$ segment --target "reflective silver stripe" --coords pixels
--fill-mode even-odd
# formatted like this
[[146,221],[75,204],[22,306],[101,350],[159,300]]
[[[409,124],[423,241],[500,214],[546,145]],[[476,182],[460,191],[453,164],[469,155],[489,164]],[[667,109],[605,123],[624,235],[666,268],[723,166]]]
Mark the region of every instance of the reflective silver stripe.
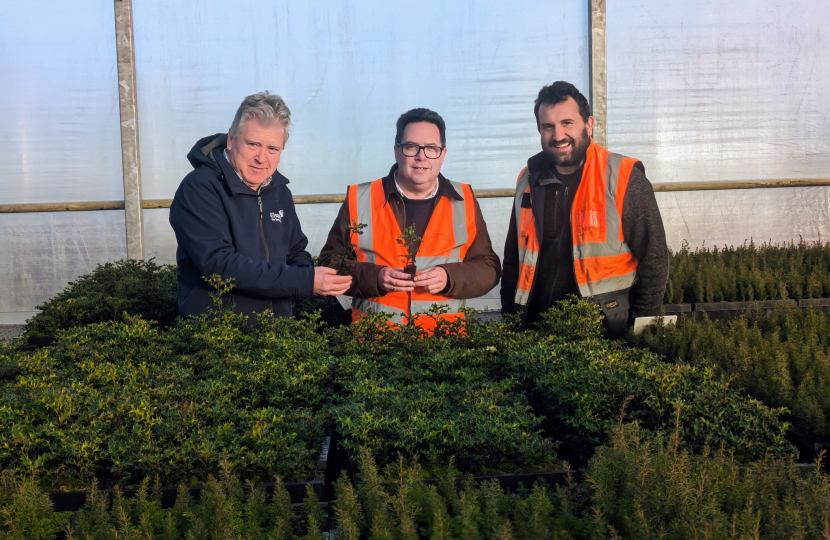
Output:
[[466,306],[466,300],[451,299],[453,300],[431,301],[411,301],[411,314],[424,314],[429,312],[433,305],[446,306],[449,308],[449,313],[458,313],[462,308]]
[[376,255],[373,249],[373,232],[372,219],[371,196],[371,187],[373,182],[368,182],[357,185],[357,214],[356,219],[358,223],[363,223],[367,225],[363,230],[363,234],[358,236],[358,246],[366,254],[366,262],[372,263],[376,263]]
[[402,324],[406,314],[404,310],[402,310],[375,302],[369,299],[354,297],[352,305],[355,310],[365,313],[383,313],[387,315],[387,319],[398,324]]
[[528,168],[525,168],[517,183],[514,199],[514,215],[516,222],[517,235],[520,233],[521,225],[521,205],[524,191],[528,188],[529,184],[530,174]]
[[[602,243],[595,242],[575,245],[573,251],[575,260],[587,259],[597,257],[608,257],[631,253],[629,246],[623,241],[619,241],[622,224],[617,208],[616,201],[619,171],[623,156],[615,153],[609,153],[607,160],[606,177],[606,241]],[[620,276],[615,276],[585,284],[579,285],[580,293],[585,298],[629,288],[636,282],[636,273],[630,273]]]
[[[424,257],[416,257],[416,264],[419,271],[422,271],[440,264],[445,264],[455,262],[462,262],[457,258],[453,258],[452,253],[448,256]],[[452,252],[456,252],[455,248]]]
[[538,256],[538,252],[533,251],[522,248],[519,248],[519,260],[525,265],[533,267],[536,267]]
[[610,153],[607,160],[606,179],[606,207],[605,211],[606,239],[605,243],[590,243],[575,245],[573,251],[575,260],[585,259],[595,257],[615,255],[630,253],[630,249],[625,242],[620,242],[621,217],[618,213],[616,205],[616,193],[619,169],[623,155]]
[[[516,224],[517,240],[518,242],[518,235],[521,234],[521,216],[522,208],[521,206],[525,190],[529,188],[530,176],[529,169],[525,168],[518,180],[514,200],[514,216]],[[538,253],[530,250],[519,248],[519,259],[524,265],[535,267],[538,259]],[[529,295],[529,291],[522,290],[517,286],[514,297],[514,302],[518,305],[527,305]]]
[[466,225],[466,203],[464,195],[464,190],[461,183],[456,182],[451,182],[457,193],[461,196],[461,200],[451,199],[453,214],[453,223],[455,247],[450,254],[450,263],[461,262],[460,251],[461,247],[467,244],[468,238],[468,233]]
[[[579,252],[581,256],[577,259],[585,259],[595,257],[600,257],[613,256],[630,253],[630,249],[626,243],[617,241],[605,243],[598,242],[581,244],[579,247]],[[576,250],[575,249],[574,254],[576,258]]]
[[580,295],[584,298],[589,298],[600,294],[613,292],[623,290],[632,287],[636,281],[636,273],[632,272],[621,276],[615,276],[586,284],[579,284]]

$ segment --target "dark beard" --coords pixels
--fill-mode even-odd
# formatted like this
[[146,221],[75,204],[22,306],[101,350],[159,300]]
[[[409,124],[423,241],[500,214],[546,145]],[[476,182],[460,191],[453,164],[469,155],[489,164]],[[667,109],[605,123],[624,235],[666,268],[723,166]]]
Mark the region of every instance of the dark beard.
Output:
[[559,167],[568,167],[580,165],[586,157],[587,149],[590,145],[591,139],[587,132],[587,128],[584,128],[581,137],[574,139],[568,138],[572,146],[572,151],[569,156],[560,157],[547,147],[543,150],[547,157],[549,162],[554,164]]

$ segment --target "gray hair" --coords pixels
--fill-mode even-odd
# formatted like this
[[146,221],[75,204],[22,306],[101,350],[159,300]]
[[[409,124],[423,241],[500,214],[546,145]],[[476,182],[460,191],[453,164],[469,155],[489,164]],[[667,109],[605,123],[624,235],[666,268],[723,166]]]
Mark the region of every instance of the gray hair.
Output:
[[231,126],[230,131],[233,137],[237,137],[247,121],[253,118],[263,126],[268,126],[276,123],[282,125],[284,129],[284,143],[288,141],[290,124],[290,111],[280,96],[264,91],[246,97],[238,108]]

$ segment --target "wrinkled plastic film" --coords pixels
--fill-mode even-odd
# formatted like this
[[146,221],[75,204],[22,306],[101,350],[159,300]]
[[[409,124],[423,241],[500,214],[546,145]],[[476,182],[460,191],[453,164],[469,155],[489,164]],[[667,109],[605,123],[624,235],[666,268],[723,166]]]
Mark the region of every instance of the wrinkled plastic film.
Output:
[[[828,61],[830,4],[823,0],[720,2],[713,0],[681,5],[652,0],[637,0],[627,3],[607,3],[608,123],[609,145],[611,150],[642,159],[651,182],[830,178],[830,65]],[[667,193],[657,194],[670,245],[677,250],[685,239],[691,246],[736,245],[746,240],[784,242],[802,237],[807,240],[828,239],[829,187]]]
[[112,0],[79,0],[70,4],[43,0],[4,3],[0,20],[0,78],[3,82],[0,91],[0,204],[123,200],[114,14]]
[[528,156],[536,152],[538,141],[532,104],[540,87],[556,79],[569,80],[588,91],[588,14],[584,0],[571,0],[555,3],[533,0],[512,1],[509,10],[494,2],[428,0],[417,5],[379,0],[344,3],[322,1],[281,3],[259,0],[231,6],[218,0],[185,0],[178,2],[144,1],[134,3],[134,12],[143,194],[145,198],[171,198],[183,176],[192,169],[184,156],[200,137],[227,130],[243,96],[266,89],[283,97],[292,112],[293,128],[279,167],[295,194],[344,193],[346,185],[384,177],[393,163],[394,125],[399,115],[415,106],[436,110],[446,121],[448,154],[442,171],[453,180],[471,183],[476,189],[511,187]]

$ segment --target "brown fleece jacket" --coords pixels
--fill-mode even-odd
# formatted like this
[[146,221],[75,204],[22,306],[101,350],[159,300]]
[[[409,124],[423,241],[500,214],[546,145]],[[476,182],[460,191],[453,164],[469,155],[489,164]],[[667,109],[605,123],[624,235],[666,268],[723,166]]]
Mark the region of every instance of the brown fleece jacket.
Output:
[[[498,284],[501,272],[501,265],[498,255],[493,251],[490,238],[478,202],[475,202],[476,237],[468,250],[463,262],[439,265],[448,273],[448,286],[442,294],[451,298],[466,299],[478,297],[486,293]],[[326,244],[321,251],[318,263],[322,266],[335,267],[331,260],[346,254],[347,231],[349,220],[348,200],[341,207],[337,217],[329,233]],[[351,272],[353,283],[346,295],[367,298],[379,297],[387,294],[378,288],[378,276],[382,266],[371,263],[355,263]],[[391,206],[402,231],[405,227],[405,217],[404,202],[394,185],[394,174],[398,165],[394,165],[387,176],[382,179],[387,202]],[[439,187],[434,202],[443,196],[459,198],[448,179],[439,174]]]

